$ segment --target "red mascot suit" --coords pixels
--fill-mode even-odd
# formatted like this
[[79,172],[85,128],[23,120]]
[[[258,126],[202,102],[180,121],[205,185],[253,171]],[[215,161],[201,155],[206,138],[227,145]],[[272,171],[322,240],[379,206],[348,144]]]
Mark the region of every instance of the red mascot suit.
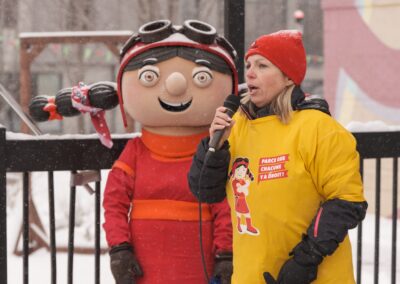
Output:
[[[107,241],[110,248],[111,269],[117,283],[144,283],[148,284],[205,283],[199,241],[199,210],[198,203],[188,189],[187,174],[199,141],[208,134],[208,129],[217,107],[222,105],[228,94],[237,93],[237,75],[234,62],[236,53],[225,39],[217,35],[214,27],[202,22],[193,20],[186,21],[182,26],[173,26],[169,20],[146,23],[127,42],[121,52],[121,63],[118,74],[118,93],[122,114],[126,125],[125,111],[142,126],[142,135],[129,141],[109,174],[104,196],[105,221],[104,226]],[[232,238],[229,204],[225,201],[202,207],[202,241],[208,275],[215,274],[224,283],[230,283]]]

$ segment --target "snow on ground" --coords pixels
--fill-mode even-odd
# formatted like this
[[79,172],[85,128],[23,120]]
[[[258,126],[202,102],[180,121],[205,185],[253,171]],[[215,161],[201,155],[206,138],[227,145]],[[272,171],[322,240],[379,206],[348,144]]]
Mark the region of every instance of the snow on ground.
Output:
[[[42,249],[32,254],[29,258],[29,283],[36,284],[51,284],[50,253],[43,249]],[[94,256],[88,255],[80,255],[76,254],[74,257],[74,264],[73,273],[74,271],[73,283],[80,284],[87,284],[94,283]],[[22,263],[22,257],[18,257],[9,253],[8,260],[8,284],[23,284]],[[67,253],[57,253],[57,283],[63,284],[67,283],[67,264],[68,262]],[[100,265],[100,282],[104,284],[113,284],[114,282],[109,267],[109,258],[107,254],[101,256]]]
[[[375,214],[368,214],[363,222],[363,234],[362,239],[363,243],[362,254],[362,284],[372,284],[374,279],[374,257],[375,249],[374,251],[375,243]],[[380,284],[384,284],[391,283],[391,261],[392,248],[391,250],[392,242],[392,219],[381,217],[380,220],[380,238],[379,281]],[[349,233],[353,249],[353,259],[354,269],[356,266],[356,253],[357,229],[353,229]],[[397,265],[396,270],[397,282],[400,278],[400,266]],[[400,248],[397,244],[397,262],[399,264]],[[397,224],[397,228],[399,228],[400,223],[398,219]],[[400,235],[398,231],[397,236]]]

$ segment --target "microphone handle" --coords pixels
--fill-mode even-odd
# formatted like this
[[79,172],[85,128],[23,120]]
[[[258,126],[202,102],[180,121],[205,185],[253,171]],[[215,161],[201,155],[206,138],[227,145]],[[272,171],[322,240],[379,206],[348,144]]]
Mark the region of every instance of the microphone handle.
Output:
[[[210,140],[209,144],[209,148],[208,151],[215,152],[218,148],[217,149],[219,142],[220,142],[225,131],[225,127],[224,129],[218,130],[215,131],[213,136]],[[226,114],[230,117],[232,118],[235,112],[228,108],[227,107]]]

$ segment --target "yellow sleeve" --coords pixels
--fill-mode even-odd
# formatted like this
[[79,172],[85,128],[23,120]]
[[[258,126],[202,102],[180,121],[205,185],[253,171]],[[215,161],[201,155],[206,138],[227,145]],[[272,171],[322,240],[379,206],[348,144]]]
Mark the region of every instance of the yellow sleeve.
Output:
[[329,130],[329,125],[320,125],[326,129],[321,131],[317,137],[313,158],[310,162],[309,170],[317,187],[318,192],[327,200],[337,198],[353,202],[361,202],[365,201],[362,182],[359,165],[360,161],[358,152],[356,150],[356,142],[354,137],[346,130],[336,125]]

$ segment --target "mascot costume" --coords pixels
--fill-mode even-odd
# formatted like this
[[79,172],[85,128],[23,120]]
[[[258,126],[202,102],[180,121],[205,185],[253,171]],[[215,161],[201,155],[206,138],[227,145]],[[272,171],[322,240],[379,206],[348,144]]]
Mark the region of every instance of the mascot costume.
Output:
[[[237,93],[238,80],[235,65],[236,53],[229,42],[217,34],[215,28],[206,23],[194,20],[185,21],[182,26],[174,26],[168,19],[146,23],[126,42],[121,51],[121,62],[117,79],[117,96],[113,91],[112,84],[72,87],[72,95],[63,91],[53,101],[37,98],[31,102],[31,115],[43,120],[51,117],[74,115],[78,112],[90,112],[94,125],[107,147],[111,145],[101,119],[102,110],[116,106],[110,94],[119,102],[125,126],[127,125],[125,111],[136,121],[141,122],[142,136],[130,139],[110,172],[105,189],[103,203],[105,219],[104,228],[110,251],[111,269],[117,284],[140,284],[205,283],[203,262],[208,274],[212,274],[221,283],[229,283],[232,272],[232,233],[229,204],[225,200],[220,203],[199,205],[189,190],[187,176],[196,148],[202,138],[206,136],[217,107],[222,105],[228,95]],[[202,217],[202,248],[199,244],[199,219],[200,209]],[[109,102],[104,102],[96,92]]]

